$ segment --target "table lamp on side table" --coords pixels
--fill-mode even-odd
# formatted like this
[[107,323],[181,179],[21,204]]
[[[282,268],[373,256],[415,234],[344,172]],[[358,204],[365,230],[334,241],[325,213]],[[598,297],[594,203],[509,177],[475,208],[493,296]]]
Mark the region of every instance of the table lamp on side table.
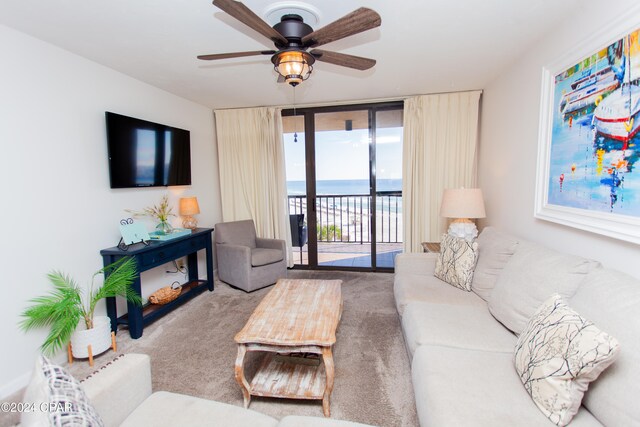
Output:
[[186,197],[180,198],[179,205],[179,214],[184,217],[183,220],[183,227],[189,229],[195,229],[197,226],[197,220],[192,216],[200,213],[197,197]]
[[450,224],[448,231],[449,235],[461,238],[471,242],[478,234],[477,226],[471,219],[486,217],[485,209],[481,189],[477,188],[466,189],[465,187],[459,189],[445,189],[443,194],[440,212],[441,217],[452,218],[455,220]]

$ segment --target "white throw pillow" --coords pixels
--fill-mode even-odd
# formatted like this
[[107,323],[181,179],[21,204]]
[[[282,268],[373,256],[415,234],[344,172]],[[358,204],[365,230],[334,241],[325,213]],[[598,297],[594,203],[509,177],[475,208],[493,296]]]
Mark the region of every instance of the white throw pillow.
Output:
[[560,427],[568,424],[579,409],[583,396],[589,385],[593,381],[615,360],[619,352],[619,345],[616,339],[601,331],[591,322],[585,319],[564,303],[560,294],[554,294],[537,310],[518,339],[514,355],[515,368],[525,388],[541,411],[553,422]]
[[39,426],[72,426],[103,427],[104,423],[91,404],[80,383],[63,368],[52,363],[43,355],[38,360],[30,383],[25,394],[24,401],[32,411],[23,412],[21,418],[21,425],[26,427]]
[[466,291],[471,291],[471,284],[474,270],[478,257],[478,246],[477,242],[471,242],[446,234],[442,236],[441,245],[441,251],[436,263],[434,275],[438,278],[456,287]]

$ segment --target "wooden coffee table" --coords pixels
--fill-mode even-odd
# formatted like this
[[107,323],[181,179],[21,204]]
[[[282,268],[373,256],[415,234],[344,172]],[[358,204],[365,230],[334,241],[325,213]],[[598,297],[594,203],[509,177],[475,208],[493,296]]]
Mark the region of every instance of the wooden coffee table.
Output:
[[[330,416],[330,396],[334,383],[334,365],[332,348],[336,340],[336,330],[340,320],[342,311],[341,280],[312,280],[280,279],[273,289],[269,292],[254,311],[244,327],[234,338],[239,347],[235,364],[235,377],[242,390],[244,401],[244,408],[248,407],[252,396],[299,399],[322,400],[324,416]],[[258,370],[249,384],[244,374],[244,365],[246,353],[254,351],[267,352]]]

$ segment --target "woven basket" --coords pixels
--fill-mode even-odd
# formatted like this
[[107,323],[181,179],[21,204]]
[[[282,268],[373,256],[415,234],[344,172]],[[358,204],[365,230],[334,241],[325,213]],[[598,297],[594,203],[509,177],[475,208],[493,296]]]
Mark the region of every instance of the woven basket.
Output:
[[180,285],[176,286],[172,285],[161,288],[152,293],[149,297],[149,302],[153,304],[157,304],[159,305],[166,304],[176,299],[180,295],[182,288]]

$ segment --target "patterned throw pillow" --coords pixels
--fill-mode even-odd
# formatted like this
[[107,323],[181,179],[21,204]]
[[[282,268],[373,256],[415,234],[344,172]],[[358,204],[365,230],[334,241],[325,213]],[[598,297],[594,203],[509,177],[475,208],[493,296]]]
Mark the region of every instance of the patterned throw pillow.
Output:
[[471,242],[446,234],[442,236],[441,245],[441,251],[436,263],[434,276],[456,287],[466,291],[471,291],[471,284],[473,276],[473,272],[478,258],[478,246],[477,242]]
[[591,322],[585,319],[565,304],[559,294],[555,294],[542,304],[529,321],[525,329],[519,337],[516,345],[514,361],[516,370],[527,391],[541,411],[553,422],[560,427],[568,424],[579,409],[583,396],[589,385],[593,381],[615,360],[619,352],[619,345],[616,339],[601,331]]
[[104,423],[91,404],[80,383],[63,368],[52,363],[42,355],[37,363],[30,383],[25,394],[24,402],[35,405],[35,411],[24,413],[21,419],[21,426],[39,426],[43,425],[60,426],[72,426],[103,427]]

